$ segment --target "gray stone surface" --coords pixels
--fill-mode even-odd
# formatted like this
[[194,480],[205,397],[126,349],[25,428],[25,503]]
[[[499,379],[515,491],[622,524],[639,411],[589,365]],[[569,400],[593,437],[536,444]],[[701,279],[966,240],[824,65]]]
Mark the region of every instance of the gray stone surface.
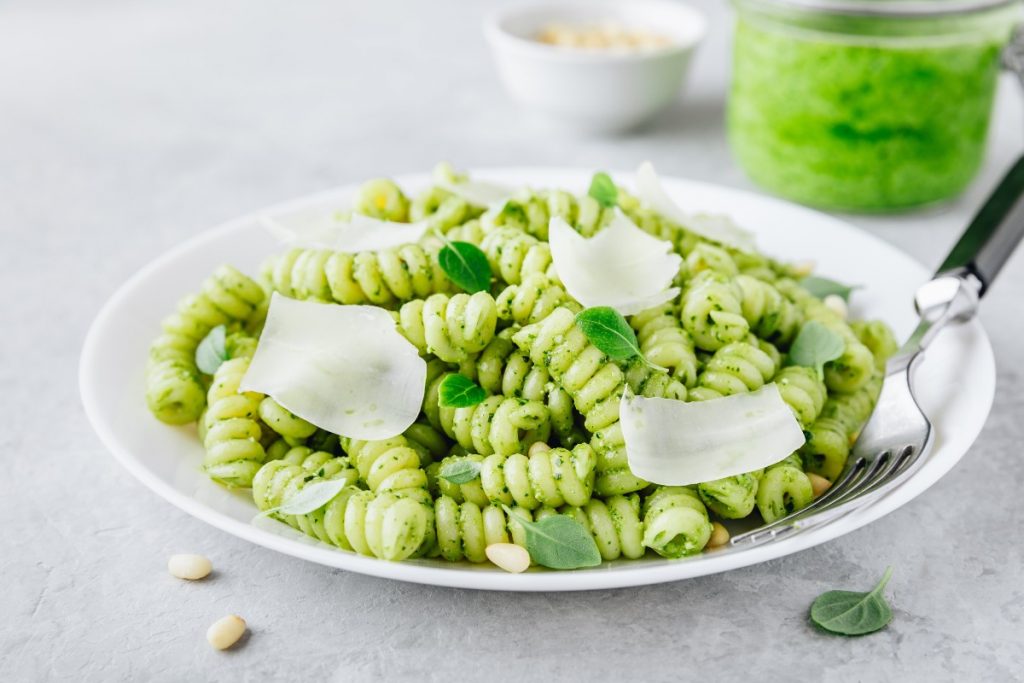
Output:
[[[224,219],[274,201],[379,174],[429,169],[440,158],[464,166],[539,164],[627,168],[650,156],[663,172],[749,188],[728,154],[720,124],[728,63],[729,17],[718,3],[704,0],[714,28],[699,57],[685,102],[638,134],[615,139],[573,139],[551,133],[510,106],[494,79],[478,24],[489,3],[307,0],[301,3],[180,0],[170,2],[8,0],[0,6],[0,317],[1,500],[0,547],[0,678],[5,681],[482,679],[759,680],[1014,680],[1024,664],[1024,598],[1021,545],[1024,418],[1024,251],[1016,256],[983,308],[1000,370],[995,410],[971,454],[933,489],[887,518],[820,548],[728,574],[652,587],[580,594],[501,594],[406,585],[323,568],[248,545],[187,516],[147,491],[116,464],[93,435],[78,401],[76,373],[81,340],[94,313],[123,279],[164,250]],[[1024,126],[1019,91],[1003,82],[986,170],[971,190],[955,203],[899,217],[852,217],[856,223],[935,265],[985,192],[1023,146]],[[824,589],[869,587],[889,562],[897,568],[891,585],[896,621],[882,633],[852,641],[820,635],[806,624],[807,606]],[[206,625],[229,611],[245,616],[253,633],[237,652],[215,653],[203,642]],[[209,581],[186,586],[165,573],[166,557],[177,550],[208,553],[218,569]]]

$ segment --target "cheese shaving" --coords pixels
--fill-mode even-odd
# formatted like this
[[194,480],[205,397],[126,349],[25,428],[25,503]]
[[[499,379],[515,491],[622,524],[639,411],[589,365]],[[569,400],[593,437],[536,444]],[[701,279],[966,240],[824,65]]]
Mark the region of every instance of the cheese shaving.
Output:
[[639,198],[667,218],[702,238],[748,252],[755,252],[756,246],[753,233],[739,226],[726,215],[691,214],[681,209],[664,190],[653,165],[649,162],[643,162],[636,172],[637,189]]
[[552,257],[558,276],[571,296],[586,307],[609,306],[626,316],[669,302],[679,295],[679,288],[671,286],[680,269],[682,258],[674,253],[671,243],[656,238],[640,229],[620,211],[616,212],[610,223],[590,239],[582,236],[560,217],[552,218],[549,225],[549,239]]
[[356,253],[393,248],[419,241],[427,231],[430,222],[424,221],[409,223],[386,221],[355,213],[347,217],[333,216],[318,212],[314,214],[301,213],[285,218],[261,217],[261,223],[278,241],[291,246],[328,250],[346,253]]
[[397,331],[394,319],[388,311],[374,306],[349,306],[298,301],[274,292],[263,332],[240,389],[269,395],[290,412],[329,432],[354,438],[371,440],[389,438],[405,431],[419,415],[425,390],[426,364],[414,346]]
[[749,472],[777,463],[796,451],[805,441],[805,436],[793,412],[781,397],[777,385],[771,383],[752,393],[740,394],[699,402],[688,403],[670,399],[637,397],[627,390],[620,403],[620,417],[629,467],[635,475],[651,482],[664,485],[690,485]]

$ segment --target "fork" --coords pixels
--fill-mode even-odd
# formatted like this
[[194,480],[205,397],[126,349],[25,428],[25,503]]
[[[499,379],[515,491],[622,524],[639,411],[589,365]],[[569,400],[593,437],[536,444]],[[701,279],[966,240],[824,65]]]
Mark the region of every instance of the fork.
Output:
[[1024,236],[1024,160],[1023,156],[1016,162],[984,204],[931,280],[917,290],[914,301],[921,320],[909,338],[887,363],[883,385],[874,411],[853,446],[845,467],[828,491],[807,506],[771,523],[732,538],[731,546],[754,545],[829,523],[881,498],[912,477],[926,462],[934,439],[933,428],[914,397],[913,376],[929,345],[947,325],[965,322],[974,317],[980,300]]

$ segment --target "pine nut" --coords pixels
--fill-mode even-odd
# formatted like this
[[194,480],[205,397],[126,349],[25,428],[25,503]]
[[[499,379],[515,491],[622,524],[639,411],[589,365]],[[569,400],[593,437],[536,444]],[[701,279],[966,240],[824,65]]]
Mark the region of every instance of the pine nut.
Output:
[[210,560],[204,556],[196,554],[177,554],[171,556],[168,562],[168,571],[174,576],[181,579],[190,580],[198,580],[204,578],[210,574],[212,570],[212,564]]
[[832,484],[829,480],[814,473],[808,473],[806,474],[811,484],[814,498],[817,498],[830,488]]
[[245,632],[247,627],[245,620],[235,615],[228,615],[213,623],[209,628],[207,632],[207,639],[211,646],[218,650],[224,650],[229,648],[235,644],[242,636]]
[[841,297],[835,294],[831,294],[826,296],[823,300],[824,305],[845,320],[848,316],[848,307],[846,301]]
[[526,549],[518,545],[510,543],[497,543],[486,546],[485,554],[492,563],[504,570],[511,573],[520,573],[529,568],[531,560],[529,553]]
[[725,545],[730,540],[730,535],[725,526],[718,522],[713,522],[712,527],[712,533],[706,547],[711,548],[719,547]]
[[532,444],[528,450],[528,455],[533,456],[539,453],[542,453],[550,450],[550,446],[543,442],[537,442]]

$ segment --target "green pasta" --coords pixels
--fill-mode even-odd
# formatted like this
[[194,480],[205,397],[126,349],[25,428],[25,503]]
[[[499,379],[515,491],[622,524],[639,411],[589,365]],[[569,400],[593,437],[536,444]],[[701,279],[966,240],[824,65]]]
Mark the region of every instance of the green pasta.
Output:
[[[881,321],[850,321],[798,284],[805,271],[762,255],[705,239],[622,189],[597,184],[594,197],[555,188],[520,189],[488,207],[475,206],[470,178],[441,163],[434,171],[434,184],[414,193],[385,178],[363,183],[339,216],[355,213],[390,222],[425,222],[419,242],[358,253],[292,246],[267,259],[259,283],[229,266],[221,266],[166,319],[150,350],[144,397],[155,418],[172,425],[195,423],[205,451],[203,469],[211,479],[229,488],[250,488],[256,507],[304,534],[338,549],[390,561],[429,557],[452,562],[486,563],[488,545],[507,542],[527,547],[538,522],[560,515],[575,521],[606,561],[689,557],[705,551],[718,524],[750,526],[777,520],[810,504],[814,496],[811,473],[834,481],[845,468],[852,446],[878,400],[887,361],[898,349],[892,331]],[[385,439],[363,440],[324,429],[285,408],[274,396],[240,391],[268,313],[269,293],[332,305],[366,305],[384,308],[427,366],[421,412],[404,432]],[[651,484],[631,471],[619,412],[624,394],[694,403],[755,391],[773,382],[807,438],[797,452],[766,468],[682,487]],[[620,212],[646,232],[669,243],[683,261],[671,284],[679,295],[628,316],[622,335],[625,353],[587,336],[575,320],[583,308],[558,276],[547,239],[551,218],[560,218],[586,238],[602,231]],[[439,252],[454,241],[478,246],[491,268],[490,286],[482,275],[474,293],[461,292],[440,264]],[[804,367],[808,354],[790,351],[801,329],[814,320],[842,340],[842,354],[820,367]],[[225,325],[224,343],[213,366],[207,343],[197,364],[200,342],[218,325]],[[335,496],[312,511],[310,507],[325,490]]]
[[197,421],[206,404],[206,386],[195,361],[196,349],[204,337],[217,325],[246,322],[256,314],[265,294],[258,284],[231,266],[222,266],[204,282],[199,294],[182,299],[175,312],[162,322],[163,333],[151,344],[146,374],[146,399],[149,409],[158,419],[169,424],[185,424]]

